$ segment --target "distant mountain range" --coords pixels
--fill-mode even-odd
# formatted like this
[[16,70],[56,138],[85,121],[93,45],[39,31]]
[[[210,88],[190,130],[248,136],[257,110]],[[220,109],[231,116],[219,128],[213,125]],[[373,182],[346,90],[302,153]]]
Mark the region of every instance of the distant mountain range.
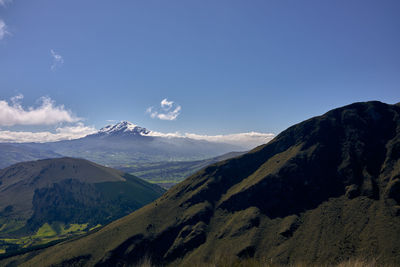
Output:
[[25,162],[13,165],[0,171],[0,250],[10,250],[45,242],[44,238],[52,240],[73,234],[72,226],[83,231],[98,226],[103,225],[123,216],[149,203],[164,193],[163,189],[156,185],[150,184],[133,176],[120,171],[98,165],[87,160],[68,158],[53,159]]
[[0,143],[0,169],[11,165],[16,163],[41,159],[63,157],[61,155],[45,148],[46,147],[33,147],[29,145],[25,144],[4,143]]
[[26,254],[1,261],[2,265],[11,264],[25,266],[130,266],[139,262],[145,257],[149,258],[156,264],[174,266],[199,266],[208,262],[215,263],[222,259],[253,259],[274,264],[330,265],[351,259],[376,260],[379,266],[386,264],[398,267],[400,260],[400,105],[389,105],[378,102],[368,102],[354,104],[336,109],[288,128],[268,144],[256,148],[244,155],[208,166],[174,187],[151,204],[93,233],[73,241],[58,244],[41,251]]
[[0,167],[6,167],[12,164],[26,160],[42,159],[62,156],[84,158],[104,165],[111,166],[135,163],[143,163],[167,161],[189,161],[206,159],[234,151],[245,151],[243,147],[234,145],[180,137],[171,137],[153,136],[151,131],[126,121],[114,125],[110,125],[101,129],[96,133],[79,139],[45,143],[0,144],[0,163]]

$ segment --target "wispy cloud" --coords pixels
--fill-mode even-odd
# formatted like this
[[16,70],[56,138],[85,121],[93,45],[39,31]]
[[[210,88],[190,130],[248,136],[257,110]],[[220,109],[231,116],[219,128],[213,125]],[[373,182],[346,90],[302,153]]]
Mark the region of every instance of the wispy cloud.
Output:
[[0,40],[1,40],[8,34],[10,33],[7,30],[7,26],[5,22],[1,19],[0,20]]
[[166,97],[165,99],[164,99],[160,102],[160,106],[159,108],[151,107],[147,108],[146,113],[149,113],[151,118],[157,118],[163,120],[175,120],[180,114],[182,108],[173,101],[168,101]]
[[33,107],[23,108],[21,102],[24,96],[21,94],[12,98],[9,102],[5,100],[0,100],[0,126],[29,125],[53,125],[59,123],[65,122],[70,123],[77,122],[81,120],[80,118],[74,116],[71,111],[65,109],[64,105],[60,105],[56,106],[55,102],[51,98],[47,97],[41,97],[39,100],[39,106]]
[[86,126],[80,122],[72,126],[62,127],[56,128],[56,132],[54,133],[46,131],[44,132],[12,131],[0,131],[0,142],[12,142],[17,143],[32,142],[36,142],[40,143],[45,142],[52,142],[56,141],[65,140],[77,139],[96,132],[98,131],[92,126]]
[[62,66],[64,62],[64,60],[62,56],[54,51],[55,50],[51,49],[50,52],[53,59],[53,64],[51,66],[51,70],[54,71],[58,68]]
[[0,0],[0,6],[6,6],[7,4],[12,2],[12,0]]
[[173,107],[171,106],[175,103],[172,101],[168,101],[166,98],[162,100],[160,104],[161,104],[161,108],[166,111],[167,111]]
[[171,138],[189,138],[199,140],[205,140],[211,142],[233,144],[242,147],[245,149],[250,149],[255,147],[259,145],[265,144],[272,140],[276,135],[272,133],[267,133],[253,132],[232,134],[220,135],[203,135],[191,133],[185,133],[183,134],[178,132],[174,133],[163,133],[152,131],[148,134],[151,136],[155,136]]

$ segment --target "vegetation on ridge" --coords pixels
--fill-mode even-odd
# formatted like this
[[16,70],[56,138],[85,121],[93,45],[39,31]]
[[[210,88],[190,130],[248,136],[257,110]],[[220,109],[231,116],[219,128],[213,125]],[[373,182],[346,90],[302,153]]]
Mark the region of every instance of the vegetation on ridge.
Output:
[[73,241],[61,243],[34,254],[30,253],[8,259],[1,264],[13,263],[22,266],[78,265],[93,266],[127,266],[139,264],[144,254],[148,256],[154,265],[191,266],[195,263],[213,263],[216,258],[228,251],[230,260],[239,258],[242,263],[274,259],[273,264],[285,266],[300,264],[324,266],[340,264],[358,258],[367,263],[376,259],[378,266],[400,265],[400,107],[376,102],[354,104],[336,109],[288,128],[268,144],[259,147],[244,155],[208,166],[172,188],[157,200],[131,214],[109,224],[98,231]]
[[131,175],[95,164],[85,160],[68,158],[59,158],[16,164],[0,171],[0,211],[0,249],[5,253],[11,253],[22,248],[28,248],[77,235],[84,234],[98,227],[130,213],[157,198],[165,191],[161,188],[148,183]]

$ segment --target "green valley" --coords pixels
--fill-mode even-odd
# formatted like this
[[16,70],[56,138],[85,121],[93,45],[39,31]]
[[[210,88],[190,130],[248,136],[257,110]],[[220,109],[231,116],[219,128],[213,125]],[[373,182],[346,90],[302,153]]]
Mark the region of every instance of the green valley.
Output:
[[375,102],[357,103],[333,110],[290,127],[266,145],[260,146],[243,155],[207,166],[189,177],[146,206],[93,232],[71,241],[63,242],[36,252],[30,252],[5,259],[0,263],[7,266],[135,266],[144,262],[149,266],[228,266],[349,266],[367,264],[374,266],[398,266],[400,262],[400,200],[399,196],[400,128],[400,105],[391,105]]
[[157,184],[165,188],[168,188],[182,181],[199,170],[211,164],[231,158],[239,156],[244,154],[246,152],[231,152],[220,156],[208,159],[203,160],[191,161],[170,161],[164,162],[142,163],[128,164],[120,166],[112,166],[115,168],[120,170],[131,174],[141,178],[151,183]]

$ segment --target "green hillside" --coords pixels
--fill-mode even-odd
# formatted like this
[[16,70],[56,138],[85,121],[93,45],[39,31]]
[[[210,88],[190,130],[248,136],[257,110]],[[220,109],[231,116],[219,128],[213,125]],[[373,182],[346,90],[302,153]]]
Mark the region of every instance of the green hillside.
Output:
[[165,191],[161,188],[148,183],[131,175],[109,168],[104,167],[85,160],[69,158],[60,158],[20,163],[0,171],[0,248],[4,253],[45,243],[77,234],[81,234],[117,219],[149,203],[158,197]]
[[352,260],[376,262],[377,266],[399,266],[400,260],[400,106],[383,104],[379,102],[354,103],[290,127],[268,144],[258,147],[247,154],[206,167],[171,189],[154,202],[118,220],[91,234],[70,242],[64,242],[35,253],[29,253],[4,260],[1,265],[40,266],[133,266],[146,258],[156,265],[169,266],[200,266],[226,258],[235,261],[265,263],[265,266],[293,265],[310,266],[329,266]]

